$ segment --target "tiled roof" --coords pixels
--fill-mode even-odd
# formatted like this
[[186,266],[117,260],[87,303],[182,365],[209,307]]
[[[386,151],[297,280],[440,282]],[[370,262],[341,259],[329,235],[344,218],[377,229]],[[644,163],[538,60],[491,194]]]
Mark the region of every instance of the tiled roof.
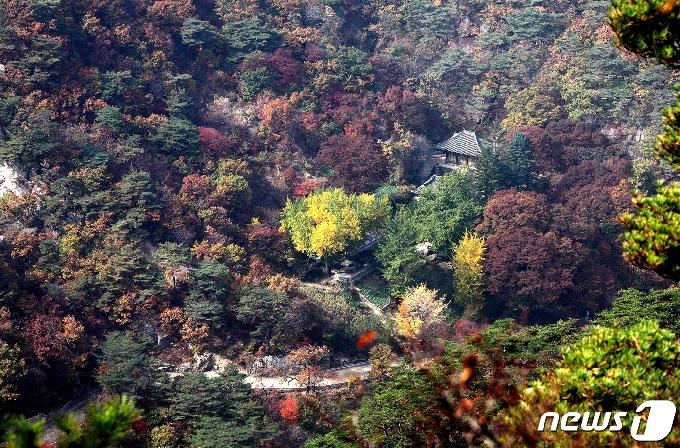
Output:
[[447,140],[434,146],[440,150],[469,156],[480,157],[481,151],[478,139],[475,133],[476,132],[464,130],[463,131],[455,134]]
[[424,182],[424,183],[414,190],[411,192],[417,195],[423,190],[428,187],[432,188],[436,186],[437,180],[438,180],[440,176],[436,175],[432,175],[429,179]]

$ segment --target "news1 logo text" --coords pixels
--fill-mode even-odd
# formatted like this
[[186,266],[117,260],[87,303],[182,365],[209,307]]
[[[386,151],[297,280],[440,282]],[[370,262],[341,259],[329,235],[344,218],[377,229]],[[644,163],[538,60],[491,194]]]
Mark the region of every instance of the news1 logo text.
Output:
[[[571,432],[582,431],[587,432],[594,431],[599,432],[607,430],[613,432],[621,431],[624,427],[622,419],[627,416],[628,412],[592,412],[579,413],[575,412],[568,412],[561,416],[555,412],[546,412],[541,416],[538,427],[538,431],[546,431],[555,432],[559,429],[565,432]],[[642,420],[640,415],[635,415],[630,429],[630,433],[634,440],[646,442],[657,442],[662,440],[670,434],[676,416],[676,407],[673,402],[664,400],[651,400],[643,403],[634,411],[638,414],[649,408],[646,426],[643,433],[639,433]],[[549,427],[545,428],[549,419],[552,419]]]

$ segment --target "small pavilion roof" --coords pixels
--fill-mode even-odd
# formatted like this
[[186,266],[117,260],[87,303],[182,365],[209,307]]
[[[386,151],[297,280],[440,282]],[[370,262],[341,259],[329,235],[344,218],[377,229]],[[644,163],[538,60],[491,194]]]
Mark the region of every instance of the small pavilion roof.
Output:
[[447,140],[436,145],[435,148],[443,151],[466,155],[469,156],[478,157],[481,155],[481,151],[479,139],[473,131],[464,130],[453,135]]

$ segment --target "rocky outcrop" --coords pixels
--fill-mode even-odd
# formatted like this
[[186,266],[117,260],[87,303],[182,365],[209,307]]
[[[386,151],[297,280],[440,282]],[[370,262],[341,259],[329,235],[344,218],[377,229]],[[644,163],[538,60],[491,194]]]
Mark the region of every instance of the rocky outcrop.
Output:
[[203,372],[214,370],[215,366],[215,356],[211,353],[200,355],[196,355],[194,365],[194,371]]
[[176,371],[180,373],[187,372],[206,372],[214,370],[216,366],[214,354],[210,353],[206,353],[204,354],[196,354],[193,362],[188,362],[178,365]]

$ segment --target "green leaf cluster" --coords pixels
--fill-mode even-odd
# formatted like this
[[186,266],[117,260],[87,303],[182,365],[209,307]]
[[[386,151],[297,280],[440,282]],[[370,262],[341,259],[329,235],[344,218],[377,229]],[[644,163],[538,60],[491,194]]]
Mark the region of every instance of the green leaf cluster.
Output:
[[386,224],[385,233],[375,252],[376,258],[381,265],[383,276],[390,281],[391,290],[393,295],[401,295],[410,286],[414,286],[420,276],[419,271],[426,263],[425,258],[415,250],[420,239],[417,226],[418,220],[415,214],[408,208],[400,208]]
[[517,132],[506,146],[502,158],[502,164],[501,189],[514,188],[518,190],[537,190],[539,181],[533,173],[535,161],[531,153],[531,145],[527,137],[523,133]]
[[560,395],[565,410],[568,405],[590,405],[592,409],[633,410],[642,402],[651,399],[674,399],[680,392],[680,347],[673,333],[659,328],[658,324],[651,322],[642,322],[630,328],[613,328],[597,327],[593,329],[592,334],[572,346],[567,347],[564,352],[564,358],[554,373],[557,379],[563,385]]
[[425,374],[406,365],[402,365],[394,369],[391,379],[381,383],[373,395],[365,396],[357,413],[357,425],[366,442],[380,446],[388,446],[398,448],[408,448],[416,446],[466,446],[455,421],[445,413],[446,406],[441,395],[437,393],[433,384]]
[[627,258],[637,265],[652,270],[665,277],[676,281],[680,279],[680,223],[680,185],[674,182],[666,185],[660,182],[657,185],[657,194],[650,197],[645,197],[638,193],[634,192],[633,203],[637,209],[637,214],[626,214],[620,217],[628,230],[623,236],[623,248]]
[[[59,448],[106,448],[116,446],[119,441],[124,438],[130,429],[132,424],[141,418],[140,410],[136,408],[133,400],[124,395],[111,398],[101,403],[88,406],[84,421],[75,413],[54,416],[53,421],[61,433],[55,446]],[[2,438],[8,448],[33,448],[44,446],[41,441],[45,427],[45,420],[40,420],[33,422],[19,418],[14,418],[7,422],[11,425]]]
[[[637,265],[654,271],[663,276],[676,281],[680,280],[680,242],[680,188],[676,182],[665,186],[658,183],[656,196],[644,197],[637,192],[633,192],[633,202],[638,211],[635,215],[627,214],[620,217],[628,229],[623,238],[623,248],[627,258]],[[613,0],[609,12],[609,23],[616,35],[618,44],[640,56],[653,58],[671,68],[680,68],[680,59],[678,30],[680,26],[680,4],[674,1],[656,0]],[[680,101],[675,106],[663,110],[664,129],[657,141],[657,155],[666,161],[677,170],[680,170]],[[675,86],[676,96],[680,96],[680,86]]]
[[119,394],[125,393],[134,396],[150,397],[154,395],[156,384],[161,379],[163,374],[158,371],[158,365],[156,361],[146,354],[147,345],[140,341],[137,337],[130,333],[116,332],[110,332],[101,345],[99,359],[101,365],[98,380],[104,387],[108,391]]
[[471,230],[473,221],[483,212],[483,205],[477,199],[474,191],[471,172],[464,170],[454,170],[438,179],[436,188],[432,190],[426,190],[414,205],[413,212],[418,218],[419,224],[420,242],[430,242],[434,252],[448,259],[452,256],[454,244],[458,242],[467,230]]
[[[264,343],[266,347],[270,342],[274,333],[280,334],[284,332],[281,327],[284,321],[283,317],[289,310],[291,301],[286,293],[274,291],[263,288],[246,288],[241,294],[236,312],[237,319],[252,328],[251,336],[259,342]],[[279,331],[274,332],[277,327]]]
[[[547,373],[522,393],[520,404],[504,412],[504,442],[518,446],[527,446],[522,434],[533,434],[540,438],[539,446],[551,446],[564,447],[571,446],[573,434],[561,431],[537,433],[538,420],[543,412],[553,411],[563,415],[567,412],[628,412],[628,418],[624,418],[624,427],[629,427],[634,412],[641,403],[648,400],[675,400],[680,392],[680,345],[672,332],[660,328],[656,322],[642,321],[632,327],[624,328],[594,327],[585,338],[563,349],[563,357],[555,370]],[[595,446],[609,446],[616,440],[617,446],[634,446],[635,442],[628,434],[603,431],[578,434],[580,444]],[[670,446],[679,441],[680,432],[677,428],[663,441]]]
[[169,423],[179,421],[187,425],[189,430],[184,440],[197,447],[232,448],[241,447],[248,448],[271,442],[282,436],[277,426],[266,417],[263,408],[252,400],[252,390],[249,384],[244,382],[245,375],[238,373],[235,367],[231,366],[222,371],[218,377],[210,379],[204,373],[196,372],[187,373],[175,379],[169,388],[167,412],[162,412]]
[[513,31],[512,39],[523,39],[531,41],[550,41],[557,37],[564,29],[562,14],[558,14],[540,11],[534,7],[529,7],[515,11],[504,18],[511,27]]
[[407,206],[400,208],[386,224],[384,235],[375,251],[376,259],[381,263],[383,276],[390,282],[393,294],[400,295],[409,287],[425,280],[426,274],[423,268],[427,262],[425,256],[416,250],[417,244],[430,243],[430,250],[443,258],[450,259],[453,254],[453,247],[463,236],[467,230],[471,230],[474,220],[483,212],[483,206],[476,197],[471,173],[464,170],[457,170],[446,174],[437,180],[436,189],[426,189],[417,200]]
[[673,68],[680,68],[680,55],[678,44],[678,30],[680,30],[680,4],[674,1],[662,0],[613,0],[608,14],[609,22],[617,37],[617,43],[623,47],[641,56],[656,59],[663,64]]
[[198,130],[190,121],[182,118],[174,117],[170,117],[168,120],[163,122],[159,127],[156,134],[149,139],[156,145],[161,153],[175,157],[183,156],[188,158],[194,156],[199,152],[198,141]]

